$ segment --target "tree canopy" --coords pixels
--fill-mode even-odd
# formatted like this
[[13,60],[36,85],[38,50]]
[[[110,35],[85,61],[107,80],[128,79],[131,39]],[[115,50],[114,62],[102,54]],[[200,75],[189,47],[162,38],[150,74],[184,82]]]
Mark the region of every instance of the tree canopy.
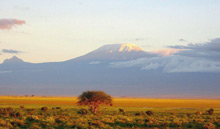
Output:
[[82,105],[89,106],[90,111],[96,114],[97,111],[100,105],[112,105],[112,97],[104,92],[102,91],[85,91],[87,92],[83,92],[78,98],[78,105]]

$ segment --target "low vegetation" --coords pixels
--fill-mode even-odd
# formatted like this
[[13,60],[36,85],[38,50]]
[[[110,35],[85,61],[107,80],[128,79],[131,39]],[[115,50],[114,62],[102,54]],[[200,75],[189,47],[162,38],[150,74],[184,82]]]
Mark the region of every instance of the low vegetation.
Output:
[[[95,114],[89,110],[91,108],[88,106],[77,106],[77,101],[72,105],[66,105],[61,103],[61,98],[46,98],[48,97],[41,98],[36,96],[36,97],[27,98],[19,97],[14,98],[16,103],[11,103],[11,101],[7,101],[0,97],[0,102],[5,101],[5,103],[1,103],[0,108],[0,128],[9,129],[29,128],[32,129],[60,129],[67,128],[85,129],[90,128],[119,129],[130,128],[143,129],[147,128],[152,129],[208,129],[216,129],[220,128],[220,108],[215,106],[219,104],[219,100],[211,100],[208,103],[208,100],[204,100],[204,103],[198,103],[197,100],[187,100],[189,101],[193,101],[197,103],[198,107],[177,107],[174,102],[172,107],[164,107],[163,100],[155,99],[155,101],[145,99],[136,99],[137,101],[131,101],[135,99],[131,99],[130,103],[131,107],[127,104],[118,106],[119,102],[113,100],[113,106],[101,106]],[[144,101],[150,103],[155,104],[155,102],[163,102],[157,104],[157,107],[152,107],[140,106],[138,101],[142,101],[142,105],[145,105]],[[37,99],[40,103],[31,103],[27,104],[27,101],[22,101],[28,99],[36,101]],[[184,102],[180,100],[178,105],[182,105],[186,100]],[[47,101],[47,104],[41,104],[42,101]],[[169,105],[166,106],[172,106],[172,102],[168,101]],[[129,99],[125,98],[126,104]],[[122,104],[123,103],[122,99],[119,99]],[[206,104],[212,102],[216,102],[212,104]],[[172,101],[177,103],[177,100]]]
[[151,108],[150,112],[148,108],[125,108],[122,112],[122,108],[114,107],[103,107],[95,114],[91,112],[86,108],[77,107],[62,109],[57,109],[53,107],[47,107],[49,108],[41,107],[33,109],[27,108],[14,108],[10,107],[8,108],[0,108],[0,128],[20,128],[41,129],[45,128],[50,129],[73,128],[77,128],[81,129],[88,128],[107,128],[105,129],[114,128],[146,128],[150,128],[154,129],[159,128],[168,128],[185,129],[189,128],[204,129],[211,129],[220,128],[220,112],[215,112],[211,115],[204,110],[202,111],[202,115],[193,109],[157,109]]

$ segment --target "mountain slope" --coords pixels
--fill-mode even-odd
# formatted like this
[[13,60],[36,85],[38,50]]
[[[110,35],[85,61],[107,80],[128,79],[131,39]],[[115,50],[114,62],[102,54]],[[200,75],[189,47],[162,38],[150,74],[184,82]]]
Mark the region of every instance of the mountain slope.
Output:
[[105,45],[83,56],[79,57],[76,59],[71,59],[74,60],[79,60],[83,61],[87,60],[92,61],[117,61],[130,60],[145,57],[154,57],[158,55],[154,54],[153,54],[146,52],[142,49],[136,45],[134,44],[111,44],[109,45]]
[[[116,44],[114,45],[107,45],[100,48],[83,56],[62,62],[40,63],[39,64],[27,63],[16,57],[6,60],[4,63],[0,64],[0,94],[3,95],[13,94],[22,95],[26,94],[49,95],[79,95],[82,91],[89,90],[103,90],[114,96],[127,96],[150,97],[194,97],[207,98],[219,96],[220,90],[219,86],[220,82],[220,73],[199,72],[189,73],[191,72],[181,73],[166,73],[159,69],[157,70],[151,70],[145,71],[137,67],[130,67],[114,68],[109,65],[113,62],[122,62],[128,60],[133,60],[132,63],[137,63],[135,59],[143,57],[150,62],[150,58],[156,56],[152,54],[145,52],[140,48],[135,45],[123,44]],[[150,64],[154,65],[154,61]]]
[[12,58],[4,60],[3,64],[8,64],[6,65],[13,64],[18,64],[25,63],[23,60],[15,56],[12,57]]

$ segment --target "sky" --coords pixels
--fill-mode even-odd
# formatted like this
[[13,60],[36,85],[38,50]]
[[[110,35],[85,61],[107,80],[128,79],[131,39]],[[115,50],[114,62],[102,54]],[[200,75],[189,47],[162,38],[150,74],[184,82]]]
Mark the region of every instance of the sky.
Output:
[[[15,55],[24,60],[24,61],[37,63],[44,62],[53,62],[66,60],[83,55],[100,47],[107,44],[126,43],[131,43],[136,44],[146,51],[153,52],[168,49],[191,49],[190,54],[194,56],[206,48],[211,48],[205,43],[210,43],[219,46],[220,30],[220,0],[131,0],[113,0],[109,1],[97,0],[36,0],[24,0],[20,1],[12,0],[0,0],[0,62]],[[185,52],[180,52],[177,54],[186,56]],[[210,51],[205,52],[211,59]],[[207,45],[194,45],[199,43],[203,43]],[[217,51],[213,49],[209,49],[214,53]]]

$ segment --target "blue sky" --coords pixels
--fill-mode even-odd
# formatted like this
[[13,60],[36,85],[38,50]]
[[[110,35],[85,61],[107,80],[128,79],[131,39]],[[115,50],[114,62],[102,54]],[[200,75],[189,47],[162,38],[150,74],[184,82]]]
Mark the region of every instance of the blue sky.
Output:
[[182,45],[186,45],[189,43],[199,43],[206,42],[212,39],[220,38],[220,0],[214,0],[142,0],[113,0],[109,1],[97,0],[64,0],[23,0],[21,1],[10,0],[6,1],[0,1],[0,19],[14,19],[23,21],[25,22],[13,22],[10,29],[0,29],[0,50],[15,50],[20,52],[16,53],[17,52],[8,53],[0,52],[0,62],[7,58],[9,58],[15,54],[26,61],[33,62],[41,62],[60,61],[70,59],[84,54],[106,44],[125,43],[134,43],[141,47],[147,51],[153,51],[166,48],[167,46]]

